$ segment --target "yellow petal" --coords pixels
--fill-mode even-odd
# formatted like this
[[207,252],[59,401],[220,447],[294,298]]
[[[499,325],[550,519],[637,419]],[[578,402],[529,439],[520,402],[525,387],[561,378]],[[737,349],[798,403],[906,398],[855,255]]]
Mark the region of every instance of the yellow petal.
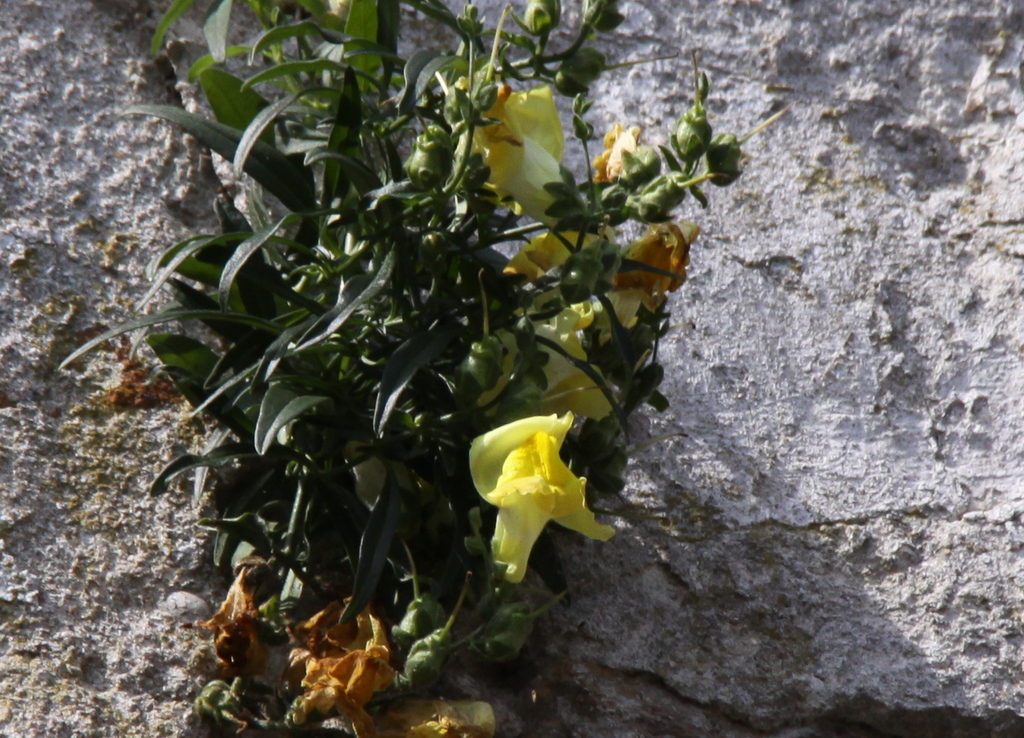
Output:
[[574,420],[570,413],[560,417],[554,415],[529,417],[507,424],[480,436],[473,441],[470,450],[470,465],[473,482],[481,496],[485,496],[495,489],[502,474],[502,469],[507,457],[536,433],[543,432],[553,436],[560,447]]

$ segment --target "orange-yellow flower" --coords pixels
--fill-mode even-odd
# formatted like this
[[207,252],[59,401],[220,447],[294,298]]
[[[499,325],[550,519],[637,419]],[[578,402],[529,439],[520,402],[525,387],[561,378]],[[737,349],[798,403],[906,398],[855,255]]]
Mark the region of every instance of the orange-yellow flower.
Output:
[[678,276],[674,277],[638,270],[620,272],[614,279],[615,292],[621,292],[620,299],[636,298],[650,310],[656,310],[665,300],[666,292],[673,292],[680,287],[686,274],[685,269],[689,262],[689,248],[700,233],[700,226],[683,220],[679,225],[668,223],[650,226],[644,236],[630,245],[623,257]]
[[623,152],[636,153],[641,131],[640,127],[632,127],[626,130],[620,123],[615,123],[603,140],[605,150],[594,159],[595,176],[594,181],[598,183],[611,183],[623,173]]

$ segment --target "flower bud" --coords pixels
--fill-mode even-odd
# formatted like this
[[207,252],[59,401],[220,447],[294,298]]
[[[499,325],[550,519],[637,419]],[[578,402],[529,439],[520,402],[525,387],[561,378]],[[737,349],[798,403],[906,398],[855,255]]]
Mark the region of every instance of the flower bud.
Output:
[[712,139],[707,151],[707,161],[708,171],[716,175],[710,180],[713,184],[724,187],[733,183],[742,173],[739,163],[742,152],[737,137],[733,134],[719,134]]
[[470,647],[478,656],[491,661],[509,661],[517,656],[531,633],[535,616],[527,603],[514,603],[501,606],[473,640]]
[[443,625],[447,615],[444,610],[434,597],[428,593],[424,593],[411,601],[401,622],[392,629],[392,637],[395,644],[403,650],[410,647],[414,642],[425,637]]
[[489,336],[472,344],[469,353],[457,369],[456,378],[456,385],[462,397],[474,399],[484,392],[493,388],[501,376],[503,367],[504,348],[500,340],[494,336]]
[[547,36],[560,22],[561,5],[560,0],[530,0],[526,8],[523,20],[524,24],[531,34],[539,36]]
[[617,184],[614,184],[602,190],[600,194],[600,199],[602,208],[609,210],[617,209],[622,207],[626,204],[628,193],[625,188]]
[[669,218],[670,211],[682,201],[686,194],[686,189],[683,185],[687,180],[683,173],[673,171],[659,177],[646,186],[638,197],[631,197],[629,205],[635,216],[645,222],[652,223],[663,222]]
[[567,96],[575,96],[587,92],[591,83],[598,78],[605,68],[605,56],[598,51],[590,47],[584,47],[573,56],[565,60],[561,65],[556,75],[555,86],[560,93]]
[[584,22],[601,32],[610,32],[623,22],[624,16],[618,11],[617,0],[587,0],[584,9]]
[[497,102],[499,91],[498,85],[492,82],[483,82],[474,90],[473,99],[473,106],[475,110],[484,113],[491,110]]
[[439,677],[444,664],[448,657],[451,640],[450,633],[446,630],[440,629],[415,642],[410,649],[407,657],[403,676],[408,688],[417,688],[427,686],[437,681]]
[[444,233],[434,231],[425,234],[422,238],[418,250],[419,261],[433,274],[443,273],[449,265],[448,243]]
[[582,427],[579,441],[581,448],[588,458],[601,458],[611,453],[617,446],[621,432],[620,424],[614,413],[610,413],[599,420],[588,419]]
[[657,150],[650,146],[639,145],[633,153],[627,150],[622,152],[622,173],[621,178],[625,184],[635,187],[645,184],[661,173],[661,159]]
[[428,190],[442,185],[447,179],[451,171],[453,156],[453,149],[450,137],[442,127],[432,123],[416,140],[411,154],[405,163],[405,170],[413,184],[419,189]]
[[221,728],[235,727],[241,725],[245,724],[238,716],[244,711],[239,698],[230,685],[221,680],[215,680],[206,685],[196,699],[194,706],[195,713],[202,719],[213,723]]
[[682,161],[686,164],[692,164],[705,154],[712,137],[712,128],[707,120],[706,112],[702,105],[695,105],[680,118],[676,125],[673,135],[672,142],[676,152]]
[[602,266],[599,252],[593,249],[585,248],[571,255],[567,260],[563,268],[560,288],[563,299],[570,304],[586,301],[593,295],[602,272]]

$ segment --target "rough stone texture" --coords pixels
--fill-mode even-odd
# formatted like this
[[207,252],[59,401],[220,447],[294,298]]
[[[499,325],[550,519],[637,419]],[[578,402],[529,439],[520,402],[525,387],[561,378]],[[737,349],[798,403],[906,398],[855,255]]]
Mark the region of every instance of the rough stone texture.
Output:
[[[679,58],[631,68],[602,83],[591,119],[600,128],[616,119],[645,126],[648,140],[662,143],[690,93],[688,53],[695,48],[713,79],[712,123],[740,133],[791,102],[786,118],[747,144],[747,175],[728,191],[711,188],[712,210],[687,214],[705,229],[692,255],[691,278],[672,301],[680,325],[664,347],[671,410],[636,422],[633,441],[670,436],[637,456],[620,509],[619,534],[607,545],[558,536],[576,588],[572,604],[545,615],[524,659],[497,670],[468,665],[450,680],[452,691],[496,702],[504,736],[553,736],[834,738],[1024,736],[1022,549],[1024,542],[1023,326],[1024,14],[1013,2],[622,2],[629,20],[606,45],[611,60],[644,59],[680,50]],[[202,735],[187,711],[197,683],[209,676],[200,636],[179,627],[215,600],[223,583],[205,566],[204,545],[191,526],[198,512],[184,490],[154,502],[140,493],[156,468],[200,435],[176,405],[132,410],[110,406],[103,391],[122,382],[117,360],[99,355],[62,374],[53,368],[88,329],[124,319],[143,290],[142,266],[158,249],[203,224],[216,183],[201,153],[162,124],[115,118],[131,102],[173,102],[173,82],[146,55],[155,15],[146,1],[57,3],[13,0],[0,31],[2,177],[0,181],[0,360],[0,430],[0,733],[39,736],[139,734]]]

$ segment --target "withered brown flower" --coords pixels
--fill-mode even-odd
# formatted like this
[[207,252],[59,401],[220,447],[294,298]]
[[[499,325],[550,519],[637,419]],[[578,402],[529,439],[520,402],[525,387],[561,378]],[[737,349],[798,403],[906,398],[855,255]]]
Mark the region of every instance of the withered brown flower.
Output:
[[261,561],[243,561],[235,570],[236,576],[219,611],[211,618],[195,625],[214,631],[215,652],[229,676],[247,676],[259,674],[266,668],[268,657],[267,648],[260,638],[258,624],[259,610],[255,600],[256,593],[266,576],[266,565]]
[[396,675],[390,663],[391,651],[384,625],[367,606],[353,622],[341,623],[342,603],[334,602],[309,620],[296,627],[296,635],[306,643],[291,652],[286,680],[296,692],[300,686],[302,693],[292,712],[292,721],[301,725],[314,713],[329,714],[333,709],[350,720],[357,738],[370,738],[375,735],[373,720],[364,708],[376,692],[388,688]]

